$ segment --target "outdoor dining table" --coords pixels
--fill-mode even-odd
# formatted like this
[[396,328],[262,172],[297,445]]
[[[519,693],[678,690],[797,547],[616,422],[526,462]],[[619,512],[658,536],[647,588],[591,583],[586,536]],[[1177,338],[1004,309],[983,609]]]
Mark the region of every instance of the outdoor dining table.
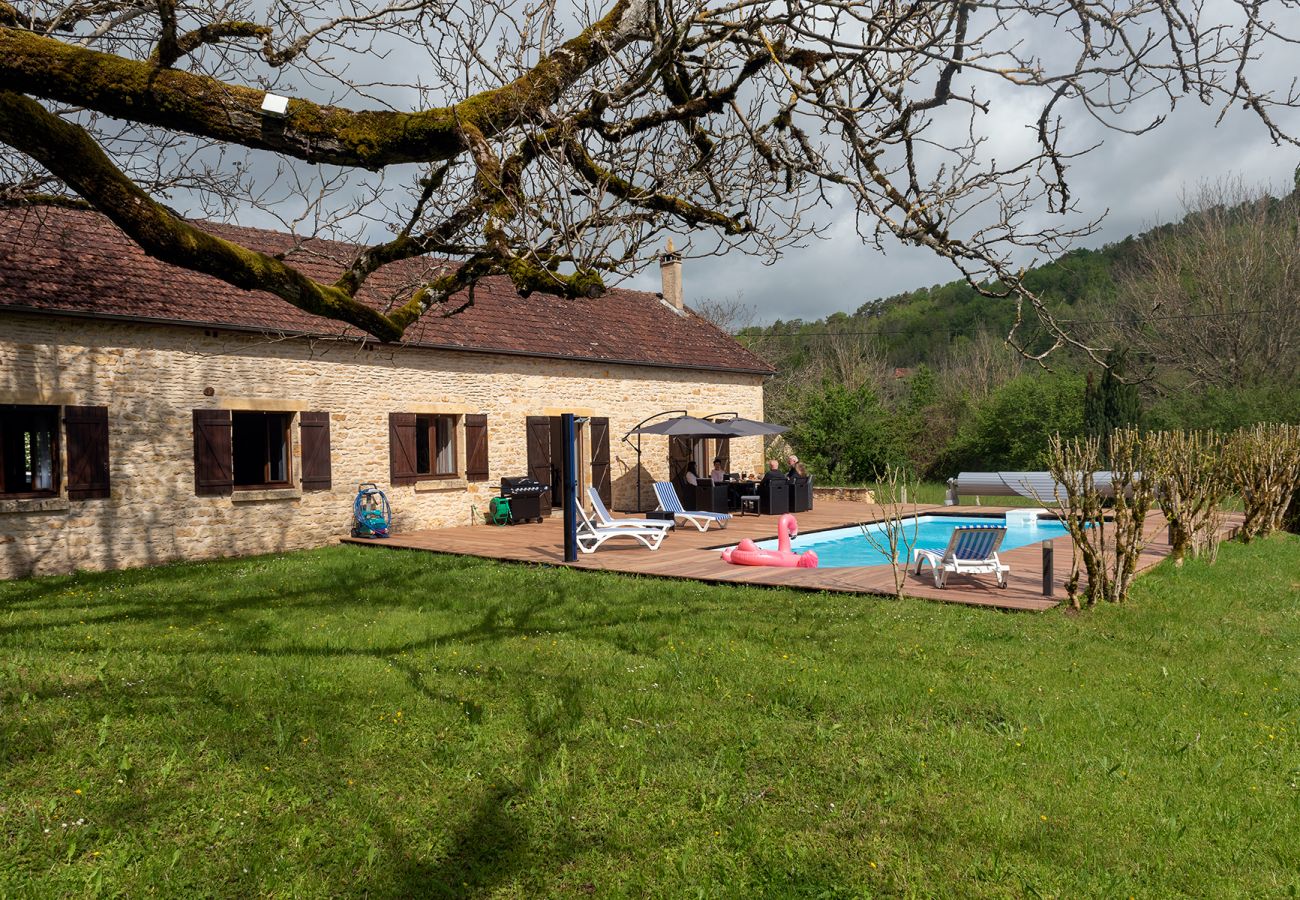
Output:
[[730,480],[726,482],[728,493],[728,504],[730,509],[735,510],[740,508],[740,497],[748,495],[754,495],[758,493],[758,486],[760,482],[756,480]]

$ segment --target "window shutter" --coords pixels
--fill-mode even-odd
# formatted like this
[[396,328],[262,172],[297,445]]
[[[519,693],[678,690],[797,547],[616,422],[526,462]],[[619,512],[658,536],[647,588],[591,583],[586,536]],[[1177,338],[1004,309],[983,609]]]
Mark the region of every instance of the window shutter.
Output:
[[331,457],[329,412],[301,412],[300,417],[300,432],[302,467],[302,490],[307,491],[331,490]]
[[[551,486],[551,418],[544,416],[527,416],[526,421],[526,446],[529,475],[544,485]],[[551,513],[551,492],[547,491],[539,495],[540,516],[547,517]]]
[[591,482],[606,506],[612,506],[612,491],[610,457],[609,422],[608,417],[594,417],[590,419],[591,439]]
[[193,411],[195,474],[195,495],[231,495],[233,491],[232,423],[230,410],[197,409]]
[[466,441],[466,479],[471,482],[488,480],[489,470],[487,416],[483,414],[467,414],[464,418]]
[[66,407],[64,411],[68,471],[67,475],[68,499],[75,500],[106,498],[110,496],[109,440],[107,408],[102,406],[86,407]]
[[416,415],[412,413],[389,413],[390,466],[390,484],[396,486],[413,484],[417,481],[415,443],[416,445]]

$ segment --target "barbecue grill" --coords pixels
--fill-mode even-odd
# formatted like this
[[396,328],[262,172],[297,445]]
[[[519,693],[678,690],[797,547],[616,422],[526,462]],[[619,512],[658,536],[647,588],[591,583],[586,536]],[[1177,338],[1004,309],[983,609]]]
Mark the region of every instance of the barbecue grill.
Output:
[[503,477],[501,481],[500,496],[510,499],[511,518],[513,522],[521,522],[533,520],[542,521],[541,506],[541,495],[550,490],[549,486],[544,484],[529,476],[522,477]]

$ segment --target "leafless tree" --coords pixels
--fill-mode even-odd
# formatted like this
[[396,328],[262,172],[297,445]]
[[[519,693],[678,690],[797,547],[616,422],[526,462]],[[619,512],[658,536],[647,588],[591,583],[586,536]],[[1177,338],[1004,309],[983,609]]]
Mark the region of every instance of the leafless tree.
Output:
[[1203,185],[1184,200],[1188,215],[1180,225],[1158,231],[1141,244],[1140,262],[1121,278],[1120,339],[1161,367],[1177,372],[1179,383],[1231,387],[1300,382],[1300,236],[1300,194],[1276,200],[1263,188],[1248,187],[1239,177]]
[[915,502],[917,483],[907,470],[890,464],[877,481],[874,490],[875,502],[884,516],[877,523],[860,525],[860,530],[869,545],[889,560],[894,584],[894,596],[903,598],[907,572],[919,536],[918,510]]
[[691,303],[691,310],[728,334],[735,334],[752,325],[756,312],[753,306],[744,302],[743,295],[739,293],[731,297],[722,299],[707,297]]
[[[1221,108],[1248,107],[1273,141],[1289,141],[1273,114],[1298,98],[1258,88],[1253,80],[1263,55],[1294,50],[1281,22],[1290,0],[1227,0],[1212,7],[1155,0],[960,0],[952,3],[597,0],[565,6],[546,0],[395,0],[368,5],[342,0],[0,0],[0,141],[7,145],[0,198],[6,205],[81,202],[105,214],[150,254],[395,341],[412,322],[488,274],[505,274],[520,292],[598,296],[610,275],[636,270],[663,231],[692,232],[688,253],[752,252],[770,259],[827,226],[830,207],[852,203],[860,234],[871,243],[890,235],[947,257],[982,291],[1015,295],[1025,320],[1047,329],[1053,348],[1078,343],[1023,284],[1011,258],[1024,249],[1052,256],[1090,223],[1040,227],[1036,213],[1074,211],[1066,167],[1093,142],[1070,139],[1062,124],[1069,115],[1138,134],[1163,120],[1142,111],[1186,97]],[[333,283],[313,280],[284,258],[250,252],[169,209],[168,199],[205,214],[260,205],[306,232],[369,237]],[[362,301],[366,277],[387,262],[426,255],[447,261],[384,309]],[[1031,112],[1032,144],[992,153],[993,103]],[[262,112],[268,90],[290,97],[282,118]]]
[[1003,339],[981,327],[968,339],[952,345],[939,366],[939,378],[943,393],[951,398],[966,395],[976,400],[983,400],[999,387],[1023,372],[1024,364],[1021,358],[1007,353]]

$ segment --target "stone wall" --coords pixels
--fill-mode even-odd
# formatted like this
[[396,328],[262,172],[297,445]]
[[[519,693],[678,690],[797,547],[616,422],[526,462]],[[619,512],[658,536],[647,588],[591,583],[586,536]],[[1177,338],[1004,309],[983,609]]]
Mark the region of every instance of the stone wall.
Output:
[[[379,346],[328,340],[286,339],[196,328],[5,314],[0,320],[0,404],[107,405],[110,419],[111,498],[81,501],[0,499],[0,577],[146,565],[170,561],[271,552],[325,545],[348,532],[357,483],[376,482],[389,493],[396,531],[470,524],[497,493],[501,476],[527,474],[525,417],[566,413],[610,418],[611,471],[616,508],[634,508],[636,452],[619,438],[640,420],[659,411],[685,408],[697,415],[731,410],[751,418],[762,418],[762,377],[754,375]],[[195,496],[192,410],[203,408],[330,412],[332,490],[320,492],[281,491],[265,498]],[[424,482],[413,486],[389,487],[389,412],[484,413],[488,418],[490,474],[487,482]],[[642,453],[644,496],[652,501],[651,481],[666,478],[667,439],[646,436]],[[733,468],[761,470],[762,439],[746,438],[731,441]],[[293,473],[299,472],[297,422],[295,416]],[[459,471],[464,472],[463,430],[458,429]]]

